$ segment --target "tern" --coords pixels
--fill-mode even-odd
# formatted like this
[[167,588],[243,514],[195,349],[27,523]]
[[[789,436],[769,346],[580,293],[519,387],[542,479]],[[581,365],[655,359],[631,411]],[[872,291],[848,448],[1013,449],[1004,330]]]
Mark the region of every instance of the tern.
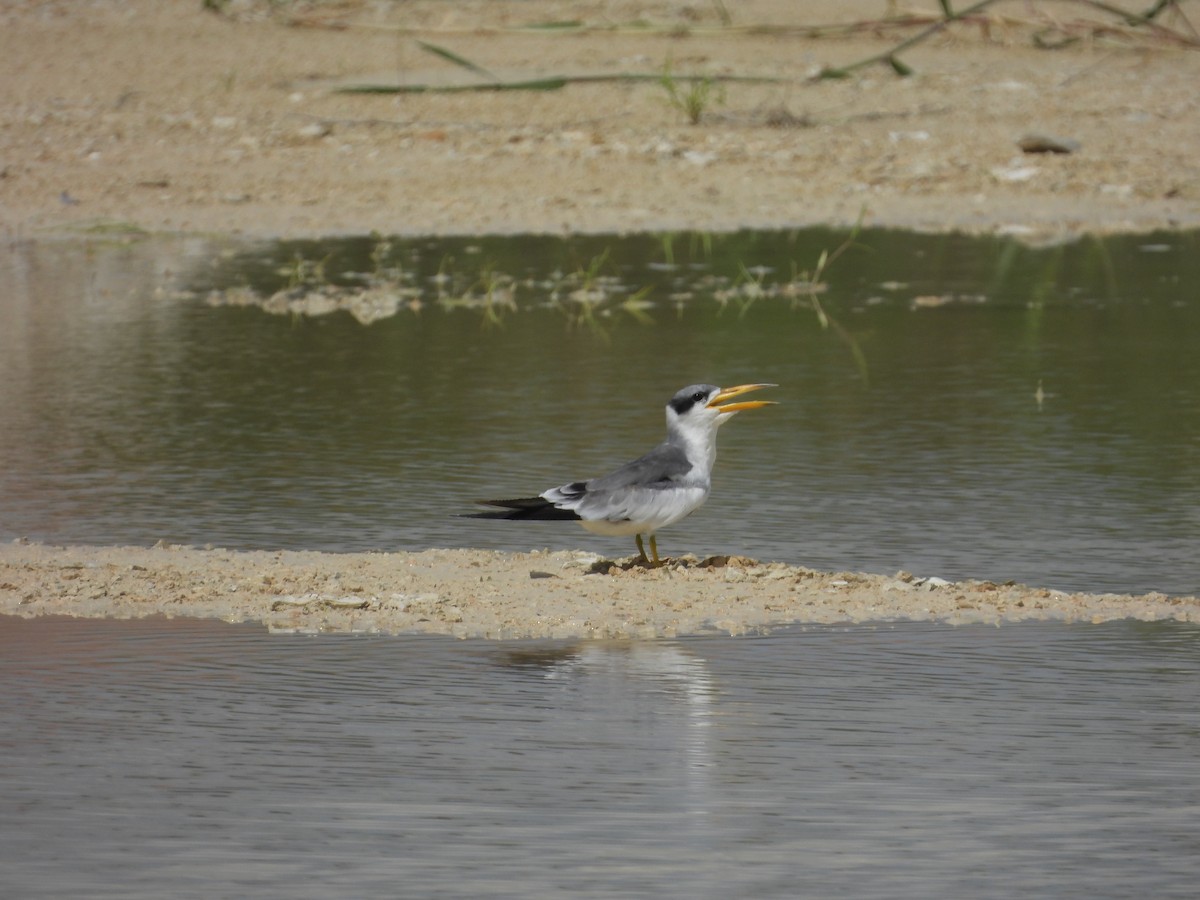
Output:
[[641,563],[649,564],[642,536],[648,536],[654,565],[660,565],[655,533],[691,514],[707,500],[711,487],[711,475],[716,457],[717,429],[740,411],[774,405],[774,401],[752,401],[726,402],[750,392],[778,385],[770,384],[748,384],[727,388],[697,383],[679,390],[666,405],[667,439],[646,454],[601,477],[564,484],[544,491],[538,497],[477,501],[494,509],[469,515],[474,518],[517,520],[576,520],[591,533],[613,536],[634,535]]

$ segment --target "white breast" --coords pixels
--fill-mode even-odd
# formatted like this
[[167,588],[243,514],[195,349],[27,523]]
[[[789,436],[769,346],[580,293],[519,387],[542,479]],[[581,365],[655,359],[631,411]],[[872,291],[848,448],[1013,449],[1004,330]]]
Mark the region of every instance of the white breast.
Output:
[[583,508],[579,510],[584,517],[580,523],[585,529],[597,534],[616,536],[625,536],[637,534],[647,535],[681,520],[702,505],[707,498],[709,491],[705,486],[680,486],[664,489],[635,491],[624,497],[620,507],[610,507],[604,510]]

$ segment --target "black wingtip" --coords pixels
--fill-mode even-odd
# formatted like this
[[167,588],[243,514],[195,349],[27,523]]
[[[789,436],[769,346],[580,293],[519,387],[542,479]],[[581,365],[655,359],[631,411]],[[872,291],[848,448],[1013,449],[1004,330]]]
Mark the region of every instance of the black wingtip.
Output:
[[498,499],[483,499],[474,501],[475,503],[486,506],[498,507],[508,509],[516,509],[539,508],[546,505],[550,505],[548,501],[541,497],[531,497],[533,498]]
[[541,497],[519,498],[503,500],[480,500],[476,502],[482,505],[498,508],[472,513],[462,514],[462,517],[485,519],[520,520],[579,520],[578,514],[571,510],[559,508],[549,501]]

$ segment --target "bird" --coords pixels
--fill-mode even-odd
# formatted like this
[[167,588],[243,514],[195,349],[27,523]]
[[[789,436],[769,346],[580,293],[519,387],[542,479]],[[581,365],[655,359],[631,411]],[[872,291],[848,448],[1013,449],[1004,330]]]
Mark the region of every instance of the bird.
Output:
[[753,400],[728,402],[745,394],[778,385],[757,383],[724,388],[709,384],[694,384],[677,391],[666,404],[666,439],[649,452],[603,476],[584,481],[574,481],[543,491],[538,497],[476,501],[493,509],[466,515],[473,518],[513,520],[575,520],[592,533],[611,536],[635,536],[639,562],[650,565],[642,537],[648,536],[654,566],[661,565],[655,533],[691,514],[707,500],[711,487],[711,475],[716,456],[717,429],[740,411],[775,405],[774,401]]

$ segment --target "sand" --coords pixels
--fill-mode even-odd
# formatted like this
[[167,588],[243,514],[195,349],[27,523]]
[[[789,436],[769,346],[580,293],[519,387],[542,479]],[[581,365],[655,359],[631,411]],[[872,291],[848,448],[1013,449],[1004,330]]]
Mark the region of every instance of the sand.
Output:
[[988,582],[949,582],[900,573],[890,576],[820,572],[783,564],[722,557],[701,561],[687,556],[654,569],[577,552],[503,553],[473,550],[432,550],[416,553],[239,552],[169,546],[150,548],[63,548],[16,542],[0,547],[0,612],[25,616],[48,615],[135,617],[150,615],[215,617],[231,621],[260,621],[280,631],[422,633],[491,638],[646,638],[708,632],[739,634],[792,623],[825,624],[907,620],[991,624],[1029,620],[1101,622],[1119,618],[1200,622],[1200,599],[1151,594],[1140,597],[1070,593]]
[[[795,27],[881,20],[888,12],[936,14],[937,2],[786,2],[461,2],[227,3],[219,14],[197,0],[14,0],[0,9],[0,238],[8,241],[62,239],[111,230],[281,237],[336,235],[621,232],[652,229],[722,230],[852,224],[1015,234],[1032,241],[1068,239],[1079,234],[1200,227],[1200,42],[1179,16],[1162,19],[1170,34],[1134,27],[1079,3],[1000,3],[902,53],[910,78],[877,64],[841,80],[814,80],[813,75],[885,51],[918,30],[886,24],[813,36]],[[1198,621],[1197,599],[1070,594],[1013,585],[939,582],[906,575],[834,574],[747,560],[681,561],[660,569],[615,568],[579,553],[509,554],[469,551],[350,555],[159,548],[57,548],[19,542],[0,547],[0,612],[97,616],[184,615],[259,620],[279,629],[417,631],[488,637],[652,636],[715,630],[737,633],[785,623],[912,619],[994,623],[1030,618],[1100,621],[1122,617]],[[333,88],[351,83],[472,84],[482,78],[421,47],[420,41],[446,49],[505,79],[630,72],[782,79],[719,85],[694,125],[656,83],[593,83],[556,90],[388,95],[339,93]],[[1019,144],[1030,135],[1050,136],[1076,148],[1070,153],[1025,153]],[[534,23],[571,18],[599,27],[569,33],[523,28]]]
[[[880,0],[794,4],[786,0],[748,0],[731,5],[733,27],[722,27],[709,2],[356,2],[303,4],[231,1],[227,15],[206,11],[200,0],[16,0],[0,7],[0,236],[27,238],[102,225],[170,231],[257,235],[551,233],[850,224],[863,214],[869,223],[933,230],[1006,231],[1041,240],[1081,233],[1200,226],[1200,50],[1072,2],[1003,2],[900,55],[916,74],[904,79],[879,65],[845,80],[812,81],[813,74],[885,51],[917,29],[871,28],[849,37],[757,32],[752,28],[878,21],[892,5]],[[436,44],[508,80],[569,74],[662,73],[772,77],[782,84],[727,84],[692,126],[657,84],[589,84],[556,91],[352,96],[329,90],[341,83],[477,83],[483,79],[420,47]],[[1079,143],[1074,154],[1025,154],[1017,143],[1032,132]],[[576,35],[518,30],[523,24],[576,19],[606,27]],[[894,3],[896,10],[934,13],[937,2]],[[1038,49],[1033,43],[1069,40],[1060,50]],[[1162,22],[1187,35],[1187,23],[1168,18]],[[1147,2],[1117,2],[1140,11]]]

